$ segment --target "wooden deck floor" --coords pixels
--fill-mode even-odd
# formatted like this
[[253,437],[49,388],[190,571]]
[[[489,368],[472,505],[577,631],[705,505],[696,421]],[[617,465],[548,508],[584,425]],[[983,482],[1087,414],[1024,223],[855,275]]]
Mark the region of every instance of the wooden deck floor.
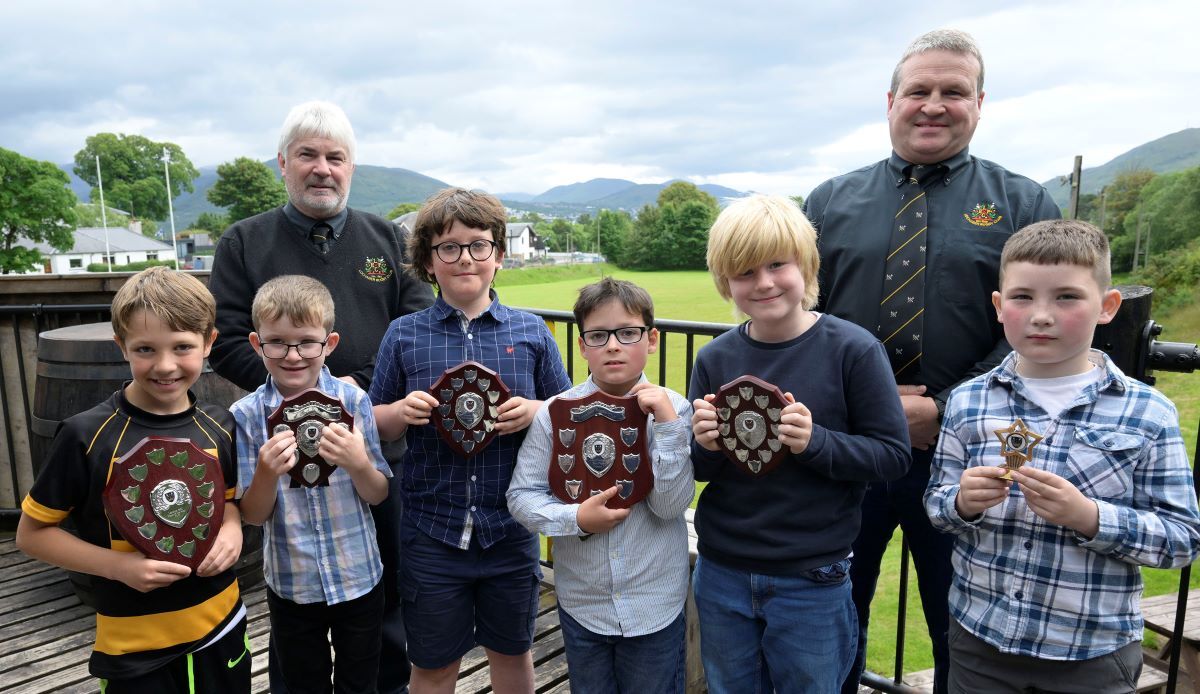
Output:
[[[45,692],[98,693],[98,682],[86,670],[94,636],[95,620],[93,611],[80,603],[72,591],[65,572],[27,557],[18,551],[12,539],[0,540],[0,670],[0,692],[7,694],[29,694]],[[547,584],[542,593],[533,648],[537,692],[569,693],[566,664],[553,591]],[[256,694],[268,692],[267,672],[267,647],[270,625],[264,588],[261,584],[242,592],[249,616],[248,630],[252,653],[252,691]],[[490,692],[486,657],[478,647],[464,657],[456,691],[461,694]]]

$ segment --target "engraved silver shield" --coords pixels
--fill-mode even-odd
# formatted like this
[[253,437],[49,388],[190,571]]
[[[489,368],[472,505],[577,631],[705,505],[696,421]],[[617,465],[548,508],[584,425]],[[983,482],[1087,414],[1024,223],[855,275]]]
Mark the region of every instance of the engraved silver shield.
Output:
[[559,440],[565,448],[570,448],[574,445],[576,433],[576,429],[559,429],[558,434]]
[[175,528],[182,528],[188,518],[192,505],[191,495],[186,484],[181,481],[169,479],[161,482],[154,487],[150,494],[150,505],[155,516],[168,525]]
[[317,420],[307,420],[298,425],[296,431],[297,445],[301,452],[311,457],[317,456],[318,452],[320,440],[325,426],[324,422]]
[[560,454],[558,457],[558,465],[564,474],[569,474],[573,468],[575,463],[575,456],[568,454]]
[[766,438],[767,430],[765,419],[759,413],[752,411],[742,411],[735,419],[735,430],[737,438],[749,449],[757,449]]
[[484,405],[482,397],[475,393],[468,392],[460,395],[455,401],[455,416],[465,429],[470,429],[476,426],[482,418],[484,410]]
[[584,461],[589,470],[596,476],[600,477],[607,473],[615,461],[615,444],[612,438],[602,433],[594,433],[585,438],[583,442],[583,451]]
[[620,431],[621,441],[627,446],[632,447],[637,442],[639,431],[637,428],[621,428]]

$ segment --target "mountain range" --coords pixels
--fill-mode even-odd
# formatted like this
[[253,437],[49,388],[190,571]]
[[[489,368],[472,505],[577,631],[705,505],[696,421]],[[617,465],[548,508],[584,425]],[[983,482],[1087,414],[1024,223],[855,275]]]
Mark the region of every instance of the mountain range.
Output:
[[[1121,173],[1137,169],[1148,169],[1158,174],[1174,172],[1200,166],[1200,128],[1188,128],[1138,146],[1099,166],[1082,169],[1080,193],[1098,193]],[[1042,182],[1059,206],[1065,208],[1069,202],[1070,186],[1063,182],[1069,173],[1063,176]]]
[[[597,178],[587,181],[556,186],[539,194],[512,192],[497,195],[511,209],[537,212],[545,216],[573,217],[602,209],[620,209],[633,212],[645,205],[655,203],[661,190],[674,181],[652,184],[639,184],[625,179]],[[1160,174],[1200,166],[1200,128],[1189,128],[1138,146],[1102,165],[1083,169],[1081,188],[1082,193],[1097,193],[1120,173],[1137,168],[1146,168]],[[353,208],[383,215],[402,202],[420,202],[450,184],[408,169],[361,164],[356,167],[349,203]],[[206,199],[206,193],[217,181],[216,166],[199,167],[200,176],[193,181],[194,192],[182,194],[173,201],[177,228],[188,228],[202,212],[223,212]],[[698,187],[713,195],[722,204],[748,193],[717,185],[704,184]],[[1066,207],[1069,195],[1069,186],[1054,178],[1043,183],[1060,206]],[[71,178],[71,186],[81,200],[89,199],[89,186],[71,172],[71,165],[62,165]],[[263,162],[273,170],[277,170],[276,161],[272,159]]]

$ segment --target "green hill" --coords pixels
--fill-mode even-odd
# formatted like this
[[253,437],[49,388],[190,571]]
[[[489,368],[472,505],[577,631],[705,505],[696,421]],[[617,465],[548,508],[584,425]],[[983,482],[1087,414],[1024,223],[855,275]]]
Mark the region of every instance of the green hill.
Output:
[[[1200,166],[1200,128],[1189,128],[1157,139],[1134,148],[1097,167],[1083,168],[1081,178],[1081,193],[1097,193],[1113,181],[1118,174],[1134,169],[1145,168],[1159,174],[1179,171]],[[1066,207],[1071,189],[1055,178],[1042,183],[1060,207]]]

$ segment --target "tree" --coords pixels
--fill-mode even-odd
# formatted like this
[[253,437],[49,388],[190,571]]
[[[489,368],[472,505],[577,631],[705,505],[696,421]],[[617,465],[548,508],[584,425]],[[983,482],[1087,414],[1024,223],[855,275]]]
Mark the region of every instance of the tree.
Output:
[[623,257],[633,225],[632,220],[628,213],[623,211],[601,210],[598,214],[593,223],[596,227],[599,238],[599,248],[597,252],[604,256],[609,262],[618,262]]
[[632,225],[626,246],[623,253],[617,260],[620,267],[632,269],[652,269],[658,267],[658,259],[654,256],[657,251],[655,239],[658,233],[660,214],[659,208],[648,204],[642,207]]
[[385,219],[394,220],[406,214],[417,211],[421,208],[422,204],[423,203],[409,202],[399,204],[386,214]]
[[30,159],[10,150],[0,148],[0,273],[23,272],[36,269],[42,261],[41,253],[27,244],[43,242],[60,251],[72,248],[76,219],[75,206],[78,200],[70,189],[68,175],[52,163]]
[[671,184],[660,193],[658,199],[660,214],[657,236],[653,245],[654,257],[659,261],[657,267],[677,269],[704,269],[708,231],[719,213],[719,205],[716,198],[690,183],[680,181]]
[[202,212],[191,226],[192,228],[201,230],[207,232],[209,236],[214,242],[221,236],[223,232],[230,224],[228,217],[225,215],[209,212]]
[[164,219],[168,216],[168,203],[163,161],[164,147],[170,154],[171,199],[185,191],[194,192],[192,181],[200,175],[177,144],[154,142],[143,136],[107,133],[100,133],[87,138],[85,147],[75,155],[74,173],[92,186],[91,199],[99,200],[96,157],[99,156],[106,203],[129,212],[133,218]]
[[790,196],[790,199],[795,202],[797,206],[802,208],[804,203],[804,199],[802,195],[796,195]]
[[126,213],[111,207],[105,206],[105,213],[102,217],[99,203],[85,203],[79,202],[75,207],[77,226],[82,227],[100,227],[106,223],[111,227],[127,227],[130,219]]
[[228,208],[228,221],[232,223],[281,206],[288,200],[286,189],[276,173],[264,163],[247,157],[239,157],[233,161],[220,164],[217,169],[218,180],[207,193],[207,199],[214,204]]

